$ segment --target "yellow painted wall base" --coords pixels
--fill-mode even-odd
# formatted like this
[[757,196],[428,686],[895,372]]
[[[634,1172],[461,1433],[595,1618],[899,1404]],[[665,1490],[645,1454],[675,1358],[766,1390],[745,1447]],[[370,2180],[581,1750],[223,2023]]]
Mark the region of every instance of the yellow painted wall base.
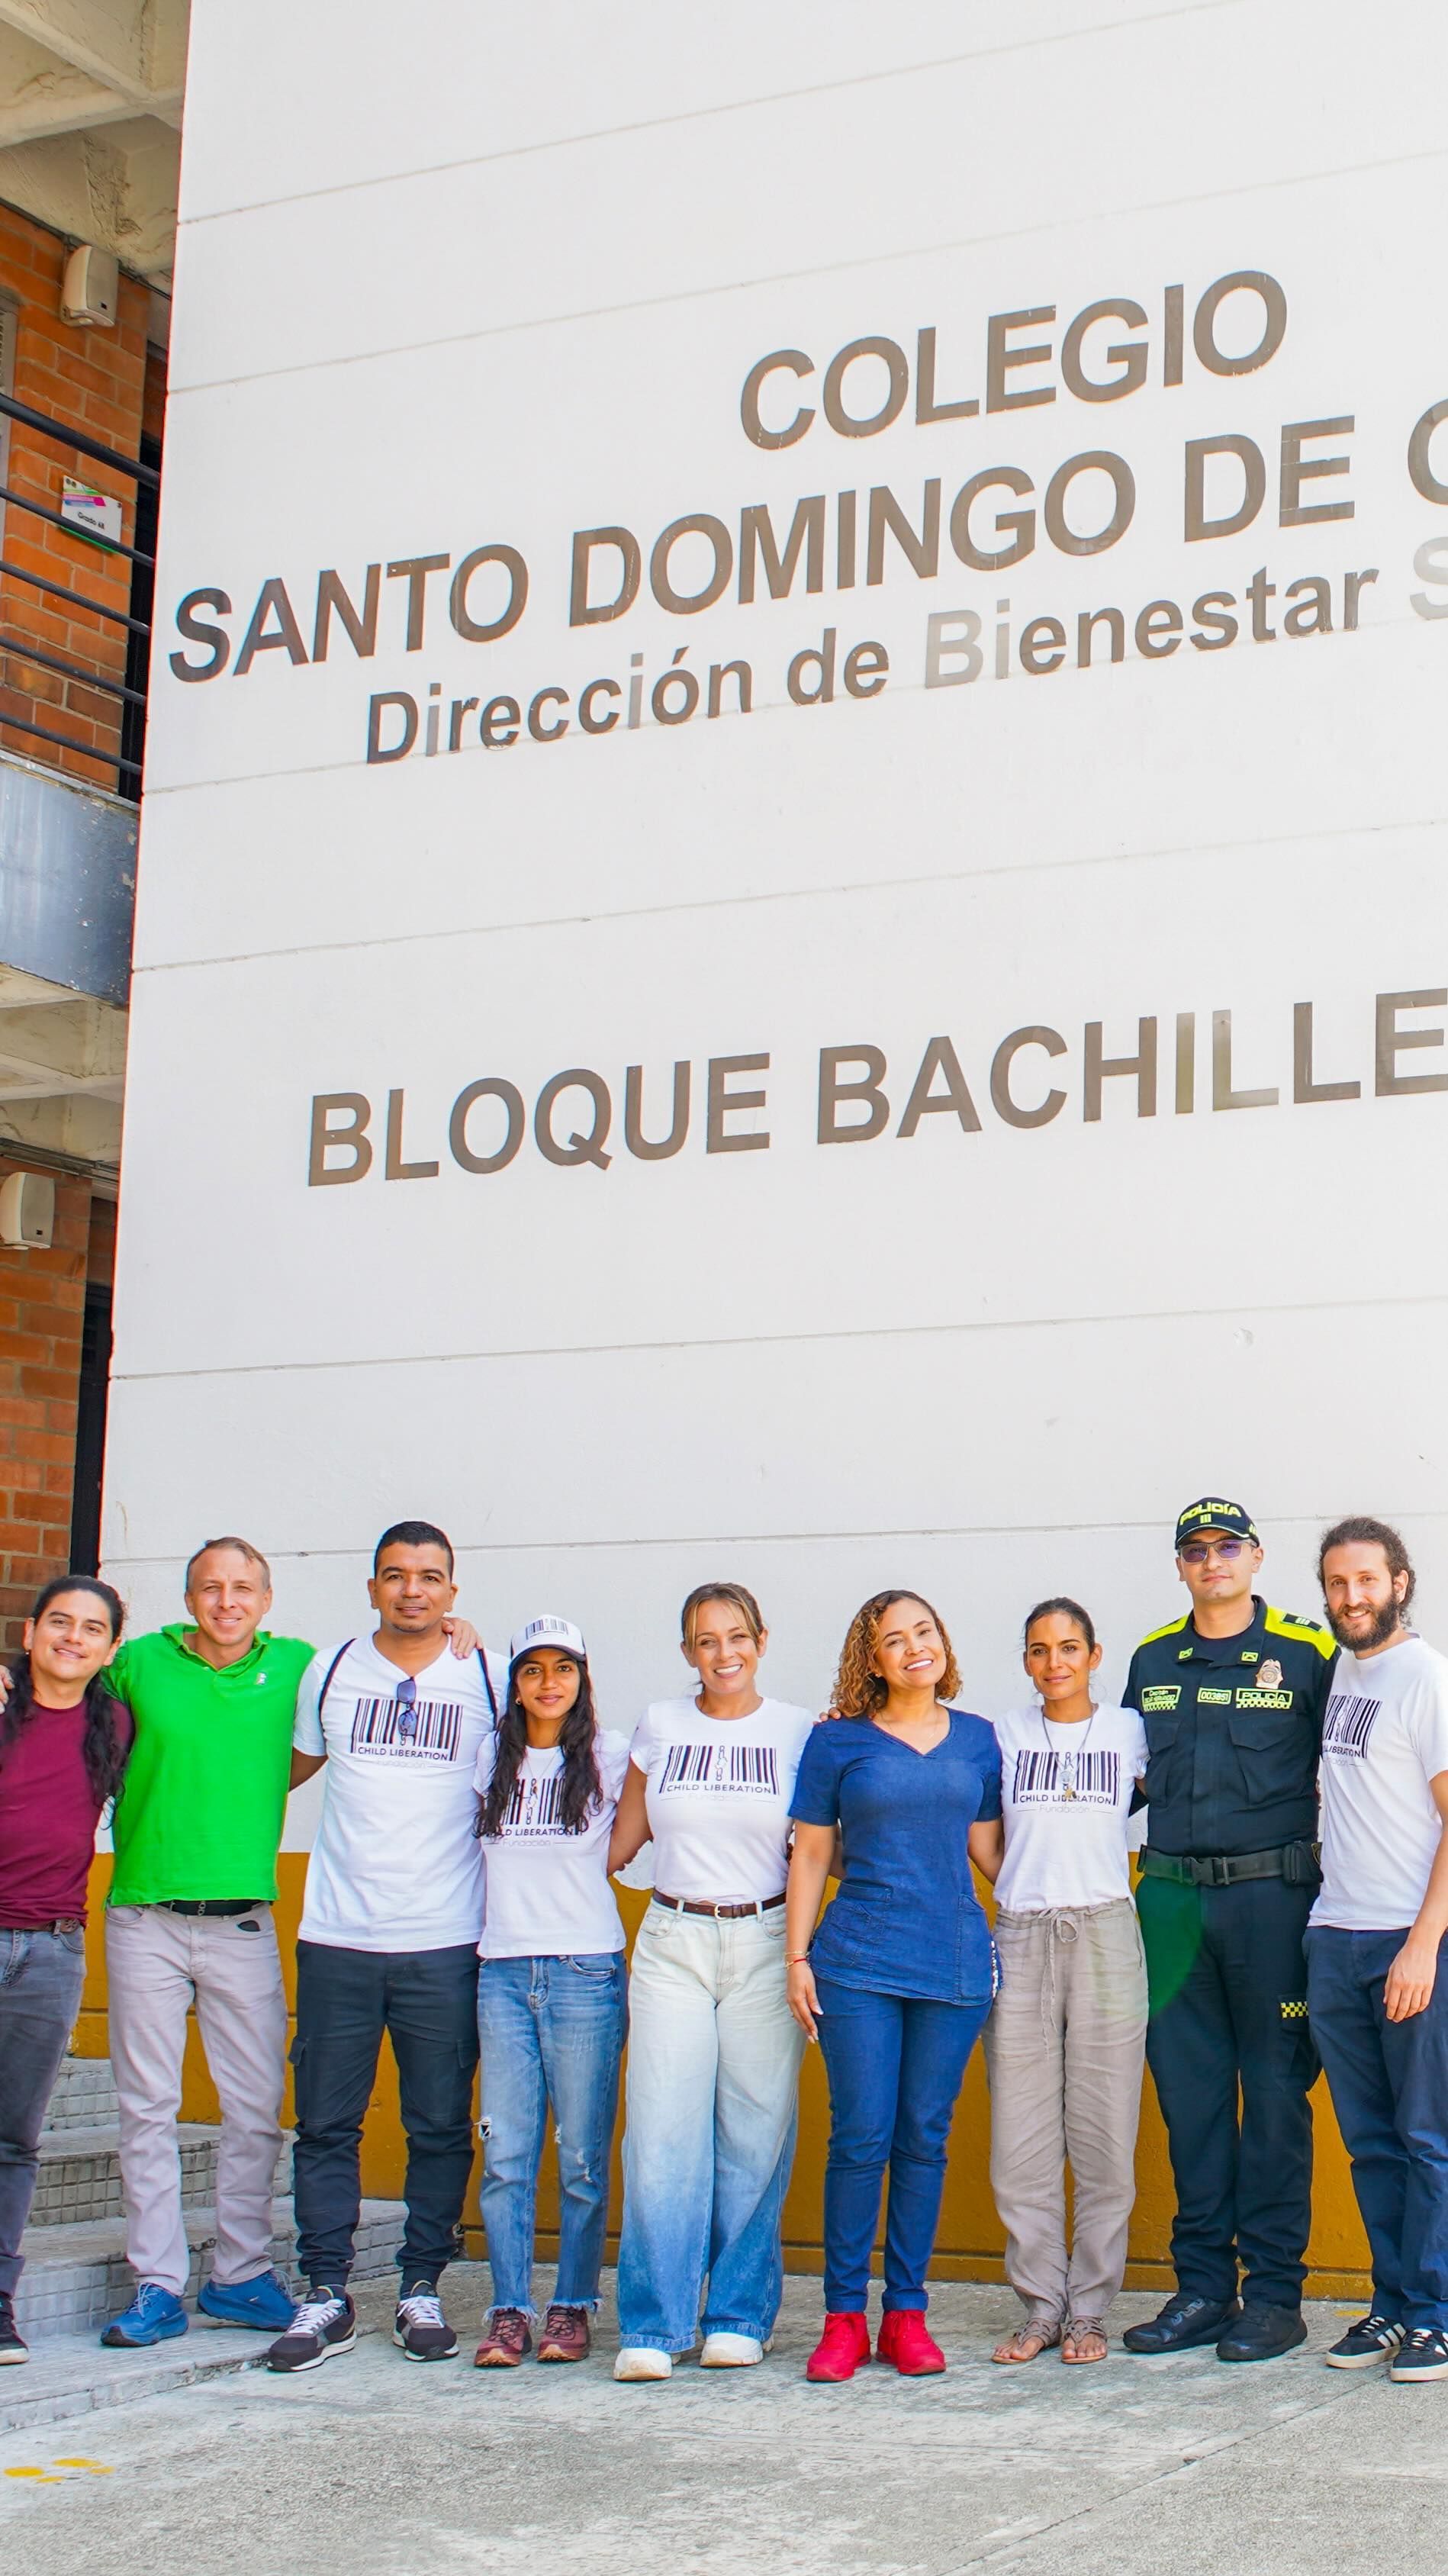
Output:
[[[977,2050],[968,2072],[955,2127],[933,2273],[942,2280],[1002,2281],[1003,2238],[988,2183],[989,2108],[982,2056]],[[1322,2080],[1313,2094],[1316,2143],[1313,2232],[1308,2251],[1309,2295],[1361,2299],[1370,2291],[1365,2244],[1344,2151]],[[807,2053],[801,2085],[798,2151],[784,2213],[785,2267],[804,2275],[822,2270],[822,2188],[829,2119],[824,2071],[817,2049]],[[1169,2244],[1174,2199],[1164,2131],[1149,2078],[1144,2093],[1126,2287],[1150,2291],[1172,2285]],[[370,2196],[400,2198],[405,2165],[395,2066],[385,2049],[363,2142],[363,2189]],[[107,2054],[102,1908],[111,1869],[110,1857],[100,1857],[92,1874],[87,1979],[76,2037],[81,2055]],[[294,2005],[294,1946],[304,1887],[306,1854],[282,1854],[276,1916],[291,2009]],[[188,2033],[181,2118],[215,2122],[220,2112],[194,2022]],[[540,2178],[538,2221],[540,2258],[556,2254],[557,2198],[551,2155]],[[465,2218],[468,2253],[483,2256],[475,2174]],[[622,1890],[619,1898],[631,1938],[648,1900],[643,1893]],[[621,2199],[617,2138],[614,2150],[613,2205],[615,2228]],[[283,2118],[292,2117],[289,2080]],[[609,2260],[616,2254],[616,2233],[609,2234]]]

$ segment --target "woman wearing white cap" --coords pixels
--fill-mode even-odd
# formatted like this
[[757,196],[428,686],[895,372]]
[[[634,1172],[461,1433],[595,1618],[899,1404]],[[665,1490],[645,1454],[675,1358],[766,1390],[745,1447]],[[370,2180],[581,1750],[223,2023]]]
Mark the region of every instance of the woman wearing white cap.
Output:
[[737,2367],[759,2362],[771,2336],[782,2290],[781,2213],[793,2155],[798,2071],[804,2040],[790,2013],[785,1989],[784,1898],[794,1778],[814,1721],[808,1711],[761,1696],[755,1676],[768,1639],[756,1600],[741,1584],[701,1585],[682,1609],[682,1649],[699,1683],[695,1692],[650,1706],[637,1730],[610,1856],[618,1868],[653,1838],[655,1891],[635,1944],[624,2160],[625,2198],[618,2276],[620,2343],[614,2377],[634,2381],[667,2379],[674,2354],[693,2349],[703,2328],[702,2367]]
[[479,2192],[495,2298],[475,2357],[478,2367],[518,2365],[532,2347],[535,2195],[547,2110],[552,2107],[558,2156],[561,2218],[558,2280],[539,2333],[539,2361],[580,2361],[588,2354],[606,2230],[609,2160],[628,2007],[623,1928],[607,1876],[610,1836],[629,1755],[628,1738],[597,1726],[584,1637],[569,1621],[545,1615],[530,1621],[511,1641],[508,1695],[497,1729],[480,1750],[475,1776],[486,1877],[478,2010],[482,2057],[483,2176]]

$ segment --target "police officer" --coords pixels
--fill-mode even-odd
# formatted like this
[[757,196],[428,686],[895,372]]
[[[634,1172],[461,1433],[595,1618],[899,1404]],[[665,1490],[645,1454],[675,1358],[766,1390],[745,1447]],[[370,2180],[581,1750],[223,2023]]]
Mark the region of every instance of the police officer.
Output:
[[1303,1932],[1320,1879],[1315,1847],[1320,1730],[1337,1649],[1324,1628],[1270,1608],[1251,1588],[1263,1554],[1253,1522],[1240,1504],[1208,1496],[1183,1509],[1176,1526],[1177,1569],[1193,1600],[1190,1613],[1147,1635],[1134,1653],[1122,1699],[1142,1714],[1148,1741],[1148,1836],[1137,1899],[1151,1994],[1146,2052],[1166,2123],[1178,2203],[1171,2244],[1178,2289],[1158,2316],[1123,2335],[1130,2350],[1154,2355],[1213,2343],[1221,2361],[1269,2360],[1305,2340],[1301,2297],[1310,2215],[1312,2135],[1307,2093],[1319,2069],[1308,2030]]

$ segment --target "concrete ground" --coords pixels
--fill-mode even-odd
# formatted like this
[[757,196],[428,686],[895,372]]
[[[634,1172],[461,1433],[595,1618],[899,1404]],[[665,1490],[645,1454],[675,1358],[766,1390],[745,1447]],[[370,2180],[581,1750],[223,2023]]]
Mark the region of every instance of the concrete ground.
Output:
[[[476,2374],[468,2364],[487,2276],[471,2264],[448,2274],[448,2307],[465,2345],[461,2361],[420,2369],[393,2350],[386,2289],[370,2284],[358,2299],[372,2330],[352,2355],[294,2380],[235,2365],[238,2338],[194,2332],[172,2351],[206,2367],[186,2384],[118,2406],[101,2386],[95,2412],[0,2433],[0,2558],[19,2575],[334,2576],[338,2567],[414,2576],[577,2564],[598,2576],[954,2576],[976,2568],[1188,2576],[1319,2576],[1334,2564],[1440,2567],[1448,2544],[1448,2383],[1394,2387],[1382,2373],[1329,2373],[1319,2356],[1350,2310],[1315,2304],[1306,2350],[1275,2364],[1226,2368],[1206,2354],[1065,2370],[1053,2355],[1016,2372],[990,2365],[990,2344],[1018,2312],[1001,2289],[942,2286],[930,2314],[951,2366],[944,2378],[910,2383],[873,2364],[843,2389],[810,2388],[801,2373],[820,2316],[818,2283],[791,2279],[774,2353],[755,2372],[707,2375],[685,2363],[666,2385],[617,2387],[608,2376],[616,2340],[608,2305],[590,2365]],[[1117,2329],[1158,2302],[1133,2296],[1119,2302]],[[2,2374],[16,2398],[28,2372]]]

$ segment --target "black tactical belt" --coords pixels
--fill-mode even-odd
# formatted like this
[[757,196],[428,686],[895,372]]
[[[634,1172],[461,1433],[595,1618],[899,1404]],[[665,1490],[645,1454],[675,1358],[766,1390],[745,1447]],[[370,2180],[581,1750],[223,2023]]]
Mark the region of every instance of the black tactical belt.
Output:
[[1289,1876],[1289,1854],[1296,1855],[1303,1846],[1294,1844],[1267,1851],[1226,1856],[1190,1857],[1170,1856],[1145,1846],[1140,1855],[1141,1874],[1159,1877],[1194,1886],[1226,1886],[1242,1881]]
[[259,1899],[233,1900],[159,1900],[161,1909],[192,1917],[236,1917],[259,1909],[270,1900]]

